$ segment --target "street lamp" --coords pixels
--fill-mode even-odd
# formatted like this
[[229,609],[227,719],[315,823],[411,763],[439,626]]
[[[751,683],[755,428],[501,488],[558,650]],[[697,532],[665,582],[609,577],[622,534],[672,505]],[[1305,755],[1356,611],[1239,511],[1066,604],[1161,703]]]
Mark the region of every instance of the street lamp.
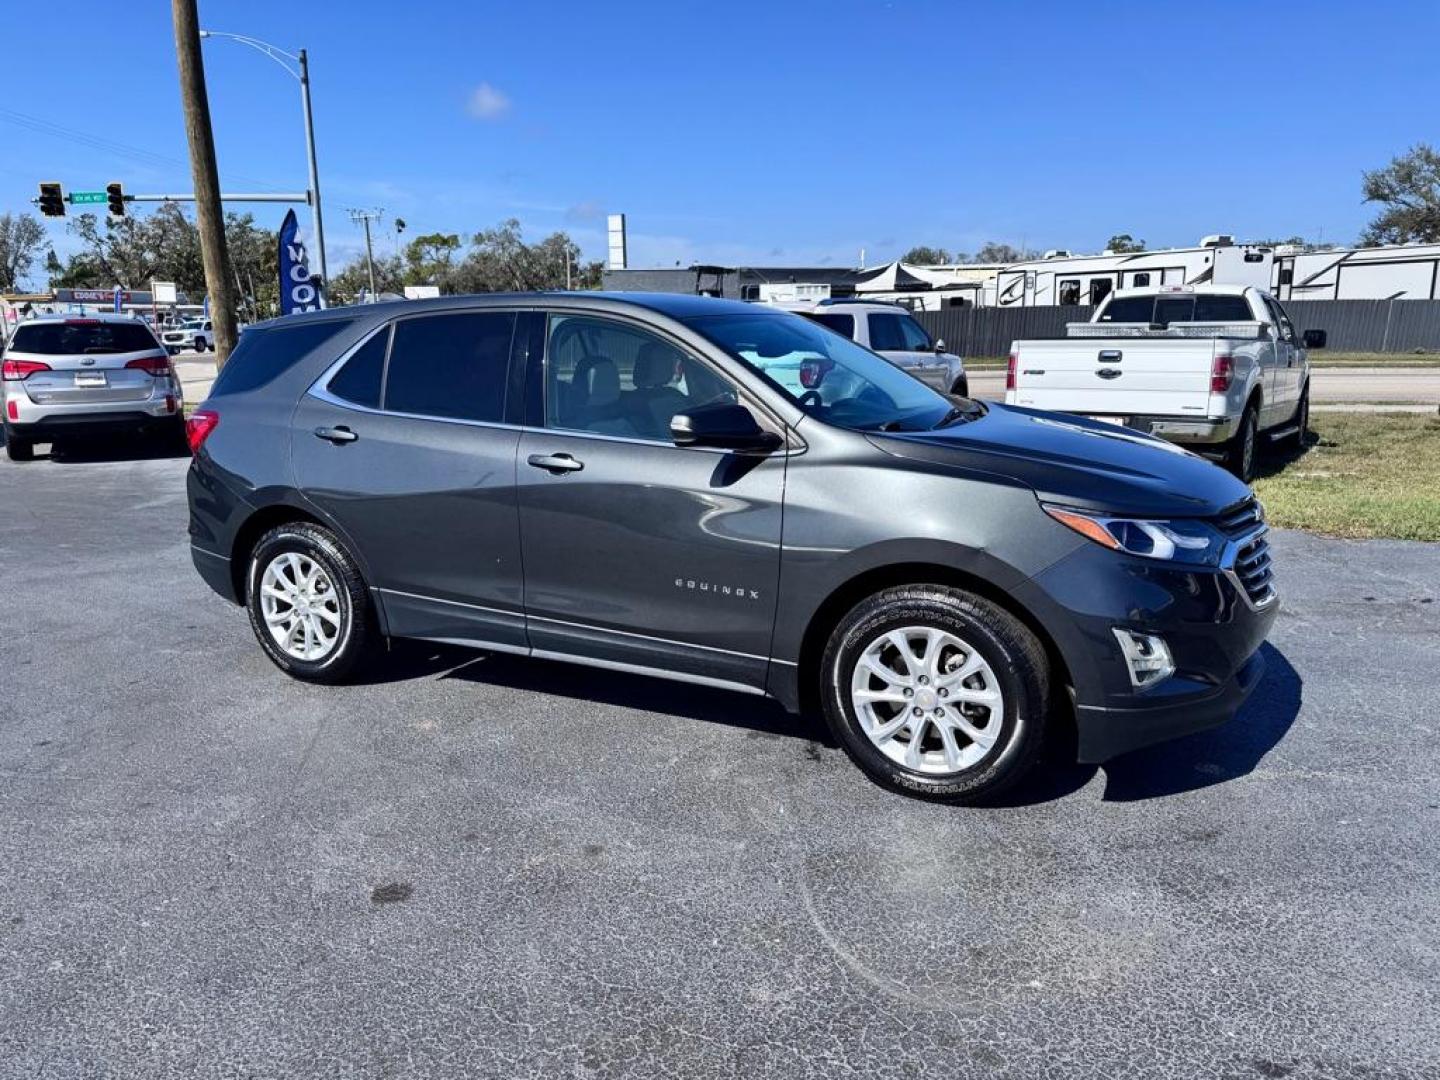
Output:
[[[276,62],[290,75],[299,81],[306,134],[306,142],[309,176],[308,197],[312,212],[321,281],[328,285],[329,280],[327,267],[314,137],[307,54],[305,49],[301,49],[297,56],[261,40],[241,34],[203,30],[199,31],[201,38],[228,38],[254,48]],[[291,62],[298,66],[292,69]]]

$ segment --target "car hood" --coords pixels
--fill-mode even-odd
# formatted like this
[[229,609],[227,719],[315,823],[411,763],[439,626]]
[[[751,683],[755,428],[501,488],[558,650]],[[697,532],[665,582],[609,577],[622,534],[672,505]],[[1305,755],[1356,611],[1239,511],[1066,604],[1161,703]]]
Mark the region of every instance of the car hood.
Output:
[[1146,434],[1079,417],[990,403],[985,416],[930,432],[873,434],[870,440],[887,454],[949,467],[968,473],[1005,477],[1028,486],[1044,501],[1129,516],[1211,516],[1249,496],[1250,488],[1222,468],[1189,451]]

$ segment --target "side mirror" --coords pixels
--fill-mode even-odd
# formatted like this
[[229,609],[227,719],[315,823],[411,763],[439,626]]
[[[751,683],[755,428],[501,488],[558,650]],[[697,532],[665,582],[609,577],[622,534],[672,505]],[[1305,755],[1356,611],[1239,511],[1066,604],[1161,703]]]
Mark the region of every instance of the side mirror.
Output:
[[939,354],[944,352],[946,348],[945,343],[943,339],[936,339],[933,345],[935,353]]
[[782,445],[781,437],[762,428],[748,408],[738,403],[719,402],[693,408],[672,416],[670,423],[670,434],[675,445],[683,447],[707,447],[736,450],[771,451]]
[[1327,332],[1323,330],[1317,330],[1311,329],[1303,332],[1303,340],[1304,346],[1308,349],[1322,349],[1326,347],[1327,339]]

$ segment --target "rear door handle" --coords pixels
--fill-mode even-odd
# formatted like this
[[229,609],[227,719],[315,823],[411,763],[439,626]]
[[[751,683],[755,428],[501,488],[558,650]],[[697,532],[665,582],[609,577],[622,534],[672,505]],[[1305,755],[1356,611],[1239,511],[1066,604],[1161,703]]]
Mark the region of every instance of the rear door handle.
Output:
[[319,427],[314,430],[314,436],[338,445],[353,442],[358,439],[358,435],[344,425],[335,427]]
[[555,475],[579,471],[584,468],[583,463],[566,453],[547,455],[537,454],[528,456],[527,461],[530,466],[543,469]]

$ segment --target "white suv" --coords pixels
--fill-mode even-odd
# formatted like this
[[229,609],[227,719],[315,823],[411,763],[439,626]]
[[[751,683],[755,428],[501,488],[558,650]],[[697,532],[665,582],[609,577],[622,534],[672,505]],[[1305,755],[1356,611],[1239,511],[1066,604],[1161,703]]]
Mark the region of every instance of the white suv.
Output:
[[883,302],[839,299],[812,303],[796,302],[777,305],[808,318],[865,346],[941,393],[968,396],[968,381],[961,357],[946,352],[944,341],[932,340],[929,334],[907,310],[897,305]]
[[165,348],[173,356],[186,348],[201,352],[206,351],[213,340],[212,322],[207,319],[188,319],[178,326],[163,330],[162,338]]
[[148,430],[172,433],[178,443],[184,431],[182,390],[169,357],[145,322],[126,316],[102,315],[98,316],[41,316],[19,323],[6,346],[0,366],[0,393],[4,410],[3,425],[7,455],[13,461],[30,460],[35,442],[51,442],[66,435],[115,430]]

